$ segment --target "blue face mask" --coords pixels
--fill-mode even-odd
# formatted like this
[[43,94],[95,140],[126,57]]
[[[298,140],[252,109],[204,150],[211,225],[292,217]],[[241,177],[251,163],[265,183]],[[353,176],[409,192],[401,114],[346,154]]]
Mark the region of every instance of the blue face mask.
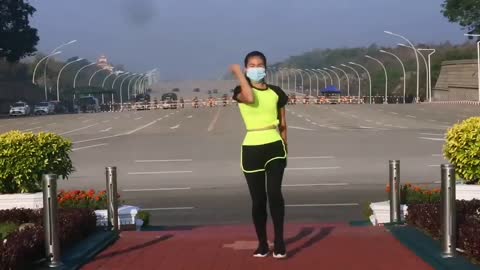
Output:
[[257,68],[247,68],[246,76],[253,82],[262,82],[266,75],[266,71],[265,68],[259,67]]

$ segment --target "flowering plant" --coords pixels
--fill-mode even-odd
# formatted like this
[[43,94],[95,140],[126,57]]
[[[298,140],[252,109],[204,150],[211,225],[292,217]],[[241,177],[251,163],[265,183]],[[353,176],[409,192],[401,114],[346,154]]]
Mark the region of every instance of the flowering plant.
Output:
[[[428,189],[417,186],[408,183],[400,186],[400,203],[408,205],[414,204],[429,203],[434,203],[440,201],[440,189],[438,188],[432,189]],[[390,185],[387,185],[386,192],[389,193],[390,191]]]
[[[106,191],[102,191],[98,192],[92,189],[87,191],[79,190],[65,191],[61,190],[57,196],[59,207],[64,208],[85,208],[97,210],[100,209],[107,209],[107,196]],[[117,195],[117,199],[121,196]]]

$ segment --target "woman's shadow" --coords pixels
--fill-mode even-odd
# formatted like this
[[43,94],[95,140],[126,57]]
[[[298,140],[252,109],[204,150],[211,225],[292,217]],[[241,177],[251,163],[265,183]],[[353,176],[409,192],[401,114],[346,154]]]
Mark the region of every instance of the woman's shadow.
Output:
[[317,233],[313,234],[315,230],[313,227],[306,227],[302,228],[298,234],[293,237],[286,239],[285,243],[287,246],[299,241],[312,235],[308,240],[301,245],[293,249],[288,252],[288,258],[292,258],[303,250],[312,246],[325,238],[333,231],[334,227],[322,227]]

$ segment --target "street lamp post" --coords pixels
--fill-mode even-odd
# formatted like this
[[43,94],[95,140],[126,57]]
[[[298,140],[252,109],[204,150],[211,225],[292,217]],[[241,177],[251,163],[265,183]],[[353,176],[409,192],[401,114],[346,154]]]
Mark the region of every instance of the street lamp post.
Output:
[[78,58],[77,60],[71,61],[66,64],[61,68],[57,77],[57,102],[61,101],[60,100],[59,96],[60,90],[60,78],[62,73],[65,68],[72,64],[80,61],[84,59],[80,58]]
[[307,75],[309,79],[309,96],[311,96],[311,95],[312,79],[309,73],[304,70],[300,69],[297,70],[301,73],[304,72],[307,74]]
[[340,70],[345,75],[347,82],[347,96],[350,96],[350,85],[349,78],[347,74],[344,70],[334,66],[331,66],[331,68],[338,70]]
[[[427,55],[428,59],[428,80],[429,102],[432,102],[432,90],[431,73],[431,57],[436,51],[436,49],[418,49],[418,51],[426,51],[431,52]],[[480,93],[479,95],[479,102],[480,100]]]
[[417,52],[421,57],[424,63],[425,67],[425,72],[426,80],[425,78],[426,90],[426,99],[429,99],[429,84],[428,80],[429,76],[429,70],[426,58],[425,57],[421,52],[420,54],[420,49],[417,49],[410,46],[404,45],[406,44],[399,43],[396,45],[412,49],[417,51]]
[[[39,68],[40,63],[52,56],[57,55],[63,52],[59,51],[56,51],[56,52],[50,54],[46,56],[39,60],[39,61],[35,67],[33,73],[32,78],[32,82],[35,86],[35,76],[38,66]],[[48,98],[47,91],[45,91],[45,101],[48,101]]]
[[332,72],[337,78],[338,84],[338,88],[340,91],[341,87],[340,76],[339,77],[338,73],[333,70],[327,68],[323,68],[324,70]]
[[96,64],[97,63],[91,63],[89,64],[88,64],[80,68],[77,72],[74,78],[73,85],[74,90],[76,87],[76,81],[78,76],[82,70],[86,68]]
[[120,98],[121,108],[123,108],[123,85],[126,79],[130,77],[133,77],[137,75],[136,73],[129,75],[125,77],[122,81],[120,85]]
[[405,105],[406,101],[406,72],[405,67],[403,62],[398,56],[393,53],[384,50],[380,50],[381,53],[384,53],[392,56],[396,58],[400,63],[402,67],[403,73],[403,102]]
[[384,64],[379,60],[375,58],[368,55],[365,55],[365,57],[375,61],[380,64],[384,71],[385,75],[385,91],[384,104],[388,104],[388,76],[386,68]]
[[135,77],[139,76],[137,77],[139,78],[133,79],[133,76],[129,81],[127,89],[127,97],[130,102],[131,96],[130,91],[132,82],[136,81],[144,75],[142,74],[140,74],[136,76]]
[[[292,69],[293,71],[298,73],[299,75],[300,73],[301,80],[301,84],[302,94],[304,94],[304,79],[303,75],[300,70],[301,69]],[[296,91],[297,86],[296,81],[296,74],[295,76],[295,93]]]
[[361,78],[357,70],[350,66],[343,64],[340,65],[347,68],[348,68],[353,71],[356,75],[358,80],[358,102],[360,105],[361,101],[360,103],[361,95]]
[[[46,60],[44,70],[44,83],[45,93],[47,93],[47,71],[48,62],[50,58],[48,57]],[[74,43],[78,41],[76,40],[71,40],[71,41],[64,43],[54,49],[51,53],[53,55],[58,50],[63,47]],[[48,99],[47,94],[46,95],[46,102]]]
[[404,40],[410,44],[410,45],[414,50],[416,61],[416,66],[417,72],[416,70],[417,80],[417,88],[416,101],[418,104],[419,100],[419,92],[420,74],[420,66],[419,62],[418,53],[415,47],[412,42],[405,37],[401,35],[393,33],[389,31],[384,31],[384,33],[398,37],[402,38]]
[[[310,69],[307,69],[304,71],[309,72],[315,76],[316,78],[317,84],[316,91],[316,95],[318,98],[319,94],[319,80],[320,80],[318,76],[318,73],[315,72]],[[326,79],[324,75],[322,73],[323,79],[324,77],[325,86],[326,88]]]
[[[325,76],[325,74],[321,72],[319,72],[315,69],[310,69],[308,70],[317,76],[317,77],[318,79],[318,74],[322,75],[323,81],[324,79],[324,85],[326,89],[327,86],[327,76]],[[317,95],[318,97],[318,92]]]
[[349,64],[357,66],[363,69],[366,73],[368,77],[369,81],[369,102],[371,105],[372,101],[372,87],[371,76],[367,68],[362,65],[353,62],[349,62]]
[[312,69],[315,71],[323,75],[324,77],[326,73],[326,75],[327,75],[330,81],[330,85],[333,85],[333,79],[330,73],[327,72],[321,69]]

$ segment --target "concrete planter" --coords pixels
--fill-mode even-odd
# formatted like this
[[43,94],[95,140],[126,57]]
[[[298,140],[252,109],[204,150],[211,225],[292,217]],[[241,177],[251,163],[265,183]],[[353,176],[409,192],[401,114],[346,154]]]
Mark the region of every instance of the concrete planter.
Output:
[[457,184],[456,187],[456,199],[459,200],[471,200],[475,199],[480,200],[480,185],[475,185]]
[[[127,205],[124,205],[119,207],[118,211],[119,219],[119,224],[122,225],[131,225],[135,226],[136,224],[136,217],[137,213],[141,210],[139,207]],[[108,222],[107,220],[107,216],[108,214],[106,209],[102,209],[100,210],[95,210],[95,213],[97,217],[97,226],[107,226]]]
[[[373,213],[374,214],[370,216],[370,219],[371,223],[375,226],[377,226],[381,224],[388,223],[390,222],[390,202],[388,201],[384,201],[382,202],[375,202],[370,204],[370,208],[372,209]],[[407,205],[402,205],[400,206],[401,214],[401,220],[404,221],[407,213],[407,209],[408,209]]]
[[36,209],[43,208],[43,195],[42,191],[37,193],[27,193],[5,194],[0,194],[0,210],[18,208]]

